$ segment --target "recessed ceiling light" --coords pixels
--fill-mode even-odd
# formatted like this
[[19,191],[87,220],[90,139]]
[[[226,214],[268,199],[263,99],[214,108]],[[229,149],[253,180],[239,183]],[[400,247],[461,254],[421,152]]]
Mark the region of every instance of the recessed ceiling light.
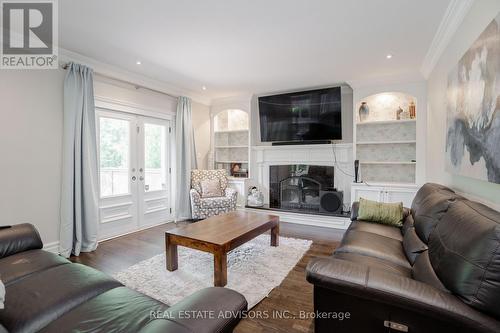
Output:
[[202,86],[202,90],[206,90],[208,88],[206,86]]
[[142,64],[140,60],[137,60],[136,63],[137,65],[141,65]]
[[386,57],[387,59],[391,59],[393,57],[392,54],[387,54]]

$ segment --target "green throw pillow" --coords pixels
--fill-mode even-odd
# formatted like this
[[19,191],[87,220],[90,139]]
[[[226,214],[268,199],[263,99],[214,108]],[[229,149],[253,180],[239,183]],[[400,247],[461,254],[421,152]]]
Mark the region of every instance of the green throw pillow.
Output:
[[384,203],[360,198],[359,203],[358,220],[361,220],[400,227],[402,226],[403,214],[403,206],[402,202],[396,203]]

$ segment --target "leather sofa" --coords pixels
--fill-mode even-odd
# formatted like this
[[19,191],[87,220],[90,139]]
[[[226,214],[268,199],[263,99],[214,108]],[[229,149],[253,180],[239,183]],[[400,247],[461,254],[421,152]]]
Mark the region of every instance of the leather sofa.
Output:
[[223,288],[207,288],[188,297],[171,307],[140,293],[126,287],[103,273],[89,267],[71,262],[57,255],[41,250],[43,245],[37,230],[29,223],[0,229],[0,276],[6,290],[4,308],[0,313],[0,332],[22,333],[39,332],[125,332],[138,333],[177,332],[181,333],[194,332],[231,332],[239,321],[238,311],[247,310],[247,302],[242,295],[232,290]]
[[428,183],[418,191],[410,209],[405,209],[404,226],[400,228],[357,220],[357,204],[353,205],[351,223],[340,244],[331,257],[313,259],[308,263],[306,278],[314,287],[315,332],[474,332],[500,332],[500,213],[481,204],[467,200],[444,186]]

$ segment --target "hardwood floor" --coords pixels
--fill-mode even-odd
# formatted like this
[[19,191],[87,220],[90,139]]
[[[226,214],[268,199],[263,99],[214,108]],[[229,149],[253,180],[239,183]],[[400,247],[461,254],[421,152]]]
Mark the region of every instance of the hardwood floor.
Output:
[[[343,235],[342,231],[331,229],[280,222],[280,236],[307,239],[314,241],[310,249],[287,276],[280,286],[274,289],[269,296],[250,311],[248,318],[242,320],[234,331],[238,333],[275,332],[313,332],[313,319],[292,318],[299,315],[300,311],[313,312],[312,287],[305,279],[305,267],[310,259],[317,256],[329,256],[337,245]],[[169,223],[106,241],[100,243],[98,249],[91,253],[84,253],[77,257],[71,257],[72,261],[88,265],[111,275],[132,265],[161,253],[165,251],[164,236],[164,231],[186,223],[181,222],[177,224]]]

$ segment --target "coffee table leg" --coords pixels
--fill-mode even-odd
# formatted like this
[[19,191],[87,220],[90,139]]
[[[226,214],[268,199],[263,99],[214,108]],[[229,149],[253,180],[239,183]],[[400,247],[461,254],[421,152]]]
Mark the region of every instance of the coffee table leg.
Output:
[[279,247],[279,224],[278,224],[273,228],[271,230],[271,246],[277,247],[278,245]]
[[172,242],[169,237],[169,235],[165,235],[166,255],[166,266],[167,270],[172,271],[173,271],[177,270],[178,266],[178,262],[177,245],[173,243]]
[[224,287],[227,283],[227,254],[222,251],[218,251],[214,253],[214,286],[219,287]]

